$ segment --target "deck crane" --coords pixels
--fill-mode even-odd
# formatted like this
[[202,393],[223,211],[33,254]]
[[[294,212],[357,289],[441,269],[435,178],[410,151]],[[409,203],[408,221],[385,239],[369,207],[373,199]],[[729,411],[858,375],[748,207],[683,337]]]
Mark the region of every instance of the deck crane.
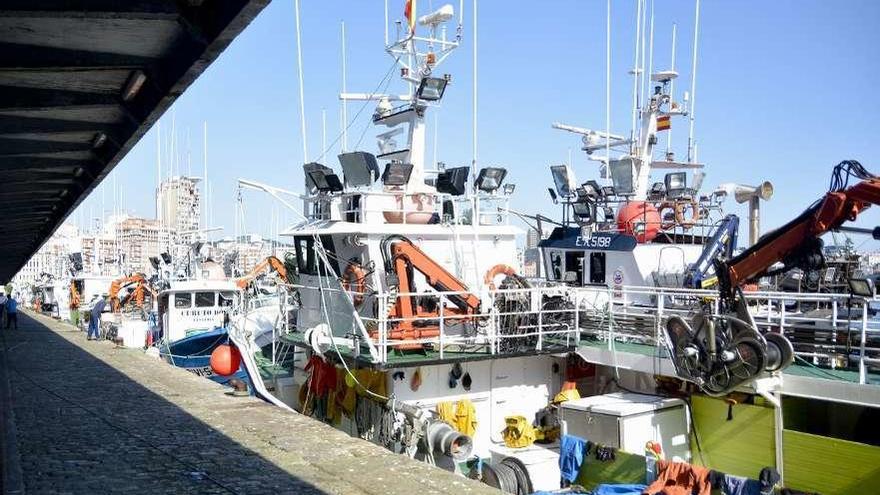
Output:
[[[779,228],[763,236],[756,243],[739,254],[729,258],[720,254],[713,260],[715,275],[718,279],[719,299],[719,315],[709,315],[700,310],[688,321],[679,316],[669,317],[666,327],[674,363],[680,377],[696,383],[709,395],[724,395],[764,373],[778,371],[790,365],[794,357],[792,345],[781,332],[759,332],[748,310],[741,288],[743,284],[765,276],[784,272],[796,268],[814,270],[824,266],[821,236],[829,231],[840,229],[843,223],[854,220],[872,204],[880,204],[880,179],[867,171],[855,160],[846,160],[835,166],[829,191],[797,217]],[[851,178],[859,179],[858,183],[848,185]],[[771,269],[779,261],[783,268]]]
[[273,271],[277,273],[283,282],[288,282],[287,271],[283,262],[275,256],[269,256],[256,265],[250,272],[243,276],[236,279],[235,280],[236,285],[242,289],[246,288],[258,275],[265,271]]
[[[393,327],[388,333],[389,338],[397,340],[416,340],[438,336],[440,332],[439,320],[441,316],[466,318],[478,315],[480,311],[480,298],[472,293],[464,283],[431,258],[408,238],[398,235],[392,235],[383,240],[381,248],[386,266],[386,273],[393,274],[393,285],[397,287],[399,294],[393,300],[388,316],[394,319]],[[445,303],[438,299],[436,303],[430,297],[418,297],[413,272],[417,271],[425,277],[427,284],[437,291],[445,293],[444,297],[450,301],[454,307],[444,307],[441,313],[438,306]],[[395,347],[399,349],[413,349],[422,348],[420,344],[403,343]]]
[[[129,276],[118,278],[111,283],[108,294],[113,312],[118,313],[127,301],[134,297],[135,304],[142,309],[147,291],[154,297],[157,297],[157,292],[151,287],[143,274],[139,273],[135,273]],[[129,295],[122,299],[119,298],[119,294],[122,289],[135,284],[134,290]]]

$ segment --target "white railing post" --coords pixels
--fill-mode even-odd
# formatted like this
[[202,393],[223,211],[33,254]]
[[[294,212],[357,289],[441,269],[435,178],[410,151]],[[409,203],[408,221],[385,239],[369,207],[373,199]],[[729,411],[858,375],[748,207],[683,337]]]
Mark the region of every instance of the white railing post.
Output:
[[866,346],[866,338],[868,318],[868,304],[867,300],[863,300],[862,308],[861,329],[860,336],[861,340],[860,345],[859,370],[859,384],[866,384],[867,376],[867,372],[865,360]]
[[[832,302],[832,352],[836,354],[837,352],[836,346],[838,341],[838,301],[835,297]],[[837,369],[837,359],[830,359],[830,365],[831,369]]]
[[444,335],[445,331],[444,310],[444,306],[442,301],[441,296],[437,296],[438,300],[439,310],[439,348],[440,360],[443,360],[444,356]]
[[665,299],[662,290],[658,296],[658,300],[656,316],[655,335],[655,345],[659,347],[661,344],[662,321],[664,310],[665,303]]
[[538,321],[538,333],[537,350],[540,351],[542,350],[543,322],[543,308],[538,313],[539,316]]

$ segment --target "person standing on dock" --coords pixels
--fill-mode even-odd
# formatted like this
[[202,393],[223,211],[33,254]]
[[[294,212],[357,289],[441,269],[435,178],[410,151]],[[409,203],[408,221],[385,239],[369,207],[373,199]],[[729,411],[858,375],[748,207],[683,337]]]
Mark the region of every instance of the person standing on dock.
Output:
[[6,301],[5,305],[6,315],[6,329],[10,329],[11,326],[15,326],[15,330],[18,330],[17,321],[17,301],[13,296],[9,296]]
[[91,310],[87,339],[88,340],[98,340],[100,335],[100,323],[101,315],[106,304],[107,296],[102,296],[94,305]]

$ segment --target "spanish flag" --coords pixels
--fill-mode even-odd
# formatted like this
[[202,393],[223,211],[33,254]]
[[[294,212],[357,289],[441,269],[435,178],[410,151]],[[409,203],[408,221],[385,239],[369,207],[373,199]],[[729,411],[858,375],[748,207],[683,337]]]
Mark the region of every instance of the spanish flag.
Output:
[[416,21],[416,0],[406,0],[405,8],[404,13],[407,19],[409,28],[411,33],[414,32]]
[[662,115],[657,118],[657,131],[665,131],[671,129],[671,119],[669,115]]

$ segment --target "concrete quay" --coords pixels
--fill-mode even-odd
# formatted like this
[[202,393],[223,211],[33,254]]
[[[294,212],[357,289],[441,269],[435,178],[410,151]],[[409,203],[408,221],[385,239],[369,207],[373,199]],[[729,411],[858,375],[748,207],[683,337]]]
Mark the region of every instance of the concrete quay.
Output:
[[72,326],[31,312],[20,312],[19,330],[2,331],[0,359],[0,413],[4,493],[63,494],[96,493],[239,494],[486,494],[499,492],[478,483],[392,453],[366,441],[353,438],[314,419],[283,410],[255,398],[229,396],[221,386],[133,350],[117,349],[108,341],[92,342]]

